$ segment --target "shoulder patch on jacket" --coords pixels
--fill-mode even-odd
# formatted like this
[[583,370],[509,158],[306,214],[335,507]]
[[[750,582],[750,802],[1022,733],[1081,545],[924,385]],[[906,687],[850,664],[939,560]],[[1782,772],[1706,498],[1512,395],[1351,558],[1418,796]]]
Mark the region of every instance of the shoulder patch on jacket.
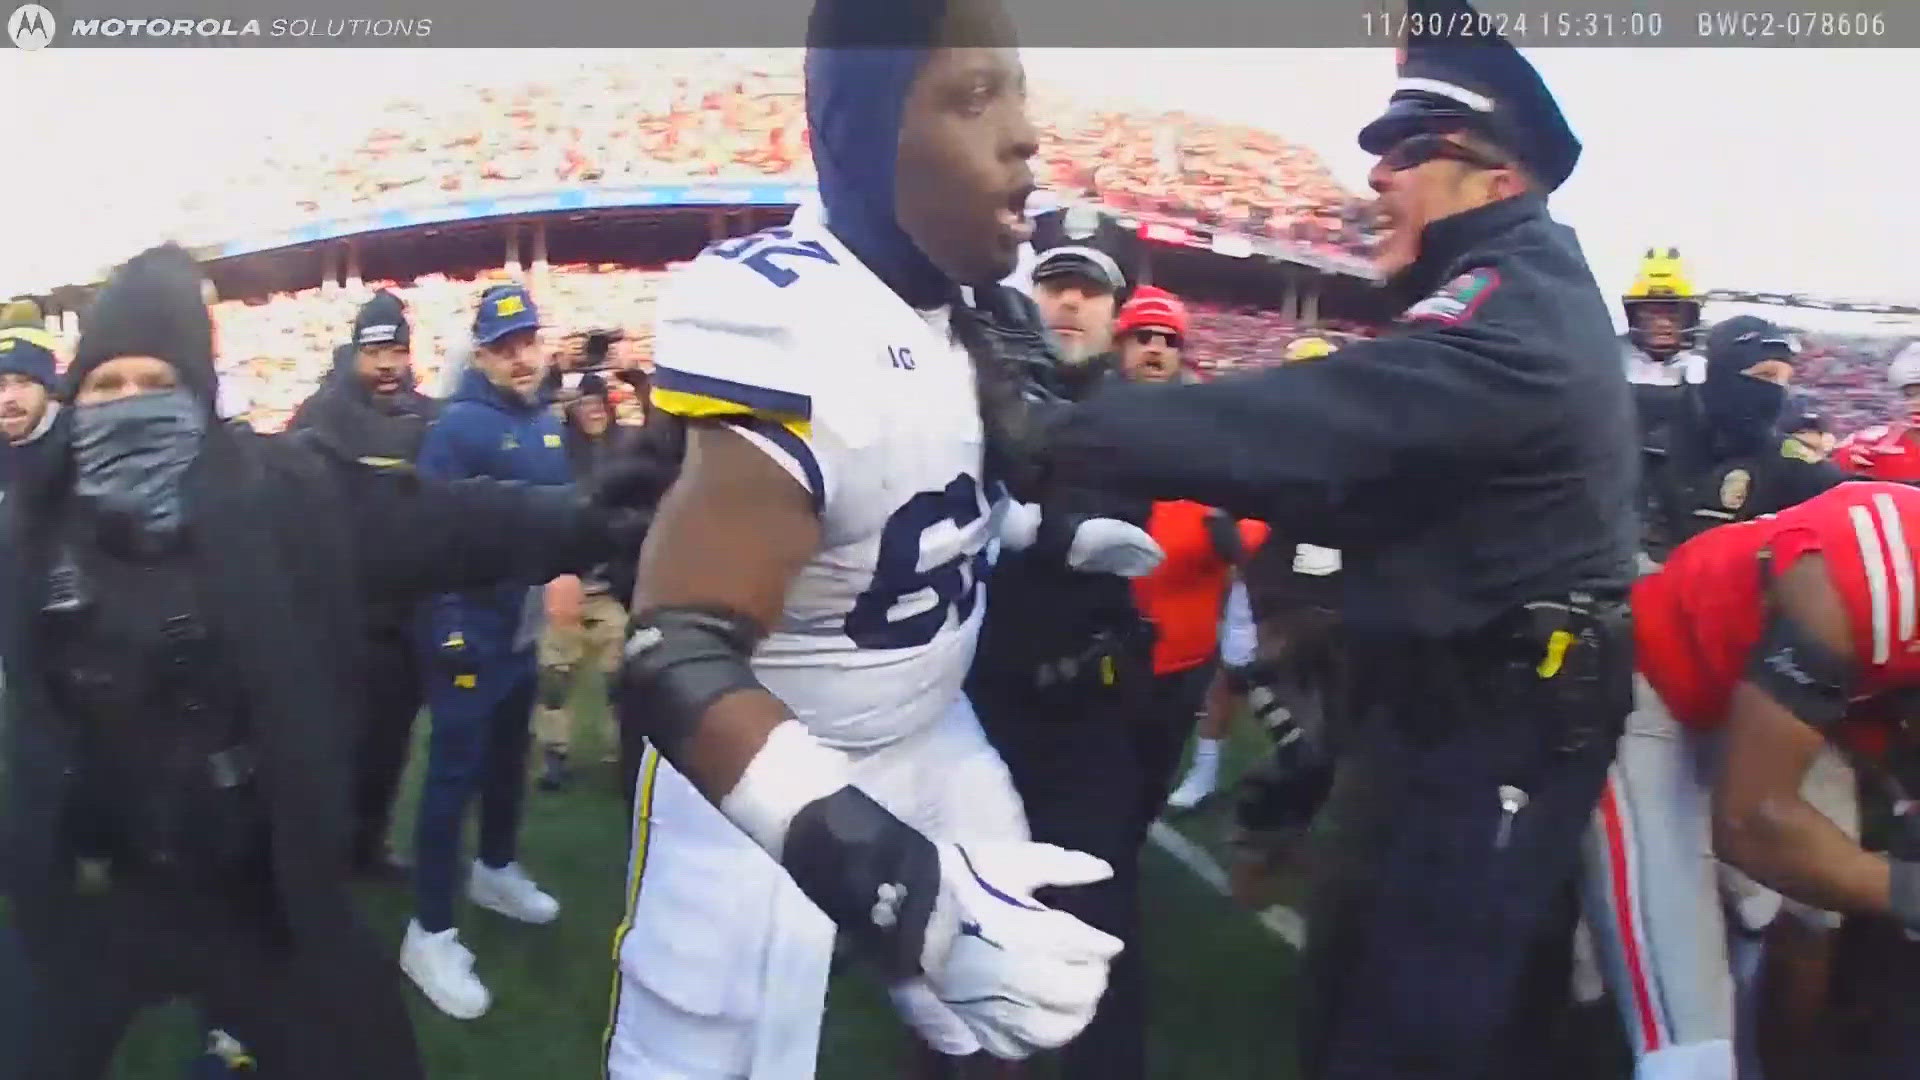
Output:
[[1498,271],[1490,266],[1468,271],[1457,276],[1432,294],[1405,310],[1400,317],[1402,321],[1427,321],[1448,326],[1457,325],[1467,320],[1500,284]]
[[1788,436],[1783,443],[1781,449],[1782,457],[1811,464],[1820,462],[1821,457],[1813,448],[1808,446],[1798,438]]

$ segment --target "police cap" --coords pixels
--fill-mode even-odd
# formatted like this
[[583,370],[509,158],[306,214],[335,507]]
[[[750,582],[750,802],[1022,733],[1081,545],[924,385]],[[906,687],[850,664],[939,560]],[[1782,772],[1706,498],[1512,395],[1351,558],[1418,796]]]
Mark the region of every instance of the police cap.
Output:
[[1397,83],[1385,113],[1361,129],[1358,143],[1367,153],[1379,155],[1408,137],[1425,132],[1465,130],[1481,136],[1510,154],[1551,192],[1570,176],[1582,148],[1536,69],[1505,38],[1493,32],[1465,0],[1408,0],[1408,35],[1402,50]]

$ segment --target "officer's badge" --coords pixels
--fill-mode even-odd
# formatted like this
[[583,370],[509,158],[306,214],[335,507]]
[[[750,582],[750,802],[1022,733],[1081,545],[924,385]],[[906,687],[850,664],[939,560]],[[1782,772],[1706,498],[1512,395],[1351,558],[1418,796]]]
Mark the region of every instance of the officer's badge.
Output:
[[1745,469],[1734,469],[1729,471],[1723,479],[1720,489],[1719,498],[1722,507],[1730,511],[1738,511],[1749,498],[1751,487],[1751,476]]
[[1427,321],[1448,326],[1459,324],[1471,316],[1499,284],[1499,273],[1490,266],[1469,271],[1454,278],[1431,295],[1410,307],[1401,316],[1402,322]]

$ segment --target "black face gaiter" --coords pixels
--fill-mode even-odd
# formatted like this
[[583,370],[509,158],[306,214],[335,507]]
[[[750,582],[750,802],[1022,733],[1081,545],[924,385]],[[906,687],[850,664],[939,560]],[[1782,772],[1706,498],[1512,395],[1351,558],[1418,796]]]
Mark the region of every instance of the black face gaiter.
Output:
[[74,410],[72,443],[76,472],[75,492],[103,527],[103,536],[130,543],[130,554],[157,555],[175,546],[185,525],[184,475],[200,451],[208,424],[206,407],[183,389],[139,394],[104,403],[77,406]]
[[1716,442],[1727,454],[1741,455],[1757,452],[1774,436],[1786,399],[1786,387],[1750,375],[1737,374],[1715,378],[1711,375],[1701,391],[1705,414]]

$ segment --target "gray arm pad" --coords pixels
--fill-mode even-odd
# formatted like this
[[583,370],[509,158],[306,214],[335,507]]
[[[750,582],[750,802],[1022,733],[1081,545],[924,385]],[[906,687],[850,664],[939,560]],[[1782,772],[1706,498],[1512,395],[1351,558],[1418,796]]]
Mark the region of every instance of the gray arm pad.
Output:
[[620,669],[620,710],[623,721],[648,738],[669,761],[677,761],[685,741],[697,728],[708,707],[734,691],[761,687],[748,664],[759,633],[754,623],[744,615],[719,609],[660,607],[641,612],[632,619]]

